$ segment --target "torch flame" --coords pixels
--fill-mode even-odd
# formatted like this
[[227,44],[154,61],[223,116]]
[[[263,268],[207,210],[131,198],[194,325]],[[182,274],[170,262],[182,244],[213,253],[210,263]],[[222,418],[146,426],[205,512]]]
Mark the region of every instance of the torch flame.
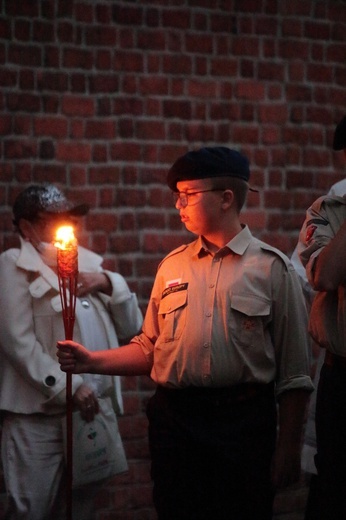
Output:
[[72,226],[66,225],[67,226],[62,226],[57,230],[55,239],[56,241],[54,245],[58,248],[64,250],[68,249],[69,247],[77,245],[76,244],[76,239],[74,235],[73,228]]

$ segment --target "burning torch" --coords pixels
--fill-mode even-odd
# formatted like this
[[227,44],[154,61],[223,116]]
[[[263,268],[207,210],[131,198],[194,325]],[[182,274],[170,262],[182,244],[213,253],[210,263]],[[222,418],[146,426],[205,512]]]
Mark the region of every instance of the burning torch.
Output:
[[[74,235],[72,226],[67,225],[59,228],[56,234],[55,245],[57,248],[57,266],[59,285],[59,289],[62,307],[62,311],[65,334],[65,339],[72,340],[75,320],[75,313],[78,275],[78,246],[77,241]],[[72,492],[73,470],[73,454],[72,450],[73,446],[72,415],[73,408],[72,393],[72,373],[66,373],[66,413],[67,451],[66,455],[67,465],[67,484],[66,488],[67,496],[67,520],[72,519]]]

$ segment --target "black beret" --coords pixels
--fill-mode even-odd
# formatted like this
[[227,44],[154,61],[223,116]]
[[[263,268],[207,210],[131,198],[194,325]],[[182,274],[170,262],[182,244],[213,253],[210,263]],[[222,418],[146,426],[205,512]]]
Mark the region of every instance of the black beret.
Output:
[[248,181],[250,176],[249,163],[248,159],[237,151],[224,147],[205,147],[195,151],[191,151],[177,159],[168,172],[167,181],[168,186],[175,192],[177,182],[184,180],[191,180],[218,177],[236,177]]
[[337,151],[344,149],[346,149],[346,116],[343,117],[343,118],[338,124],[335,130],[334,135],[333,145],[333,149]]

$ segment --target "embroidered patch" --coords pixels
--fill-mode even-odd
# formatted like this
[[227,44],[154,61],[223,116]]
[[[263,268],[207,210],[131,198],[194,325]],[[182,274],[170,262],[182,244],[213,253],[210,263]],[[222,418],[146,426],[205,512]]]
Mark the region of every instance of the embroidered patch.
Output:
[[169,287],[168,287],[163,291],[162,295],[162,299],[166,297],[167,295],[181,291],[187,290],[188,287],[188,283],[186,282],[187,283],[183,283]]
[[314,233],[317,228],[317,226],[315,225],[309,225],[306,230],[306,234],[305,239],[307,243],[311,240]]
[[255,328],[255,321],[253,319],[249,318],[243,320],[243,329],[247,331],[253,331]]
[[172,280],[166,282],[166,288],[179,285],[180,283],[181,285],[181,278]]

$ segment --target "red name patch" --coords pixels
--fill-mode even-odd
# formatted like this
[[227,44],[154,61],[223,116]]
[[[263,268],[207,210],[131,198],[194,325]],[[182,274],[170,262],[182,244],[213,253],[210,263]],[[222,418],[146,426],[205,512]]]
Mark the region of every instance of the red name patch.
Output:
[[317,226],[315,225],[309,225],[306,231],[306,242],[309,242],[311,239],[314,233],[317,228]]

